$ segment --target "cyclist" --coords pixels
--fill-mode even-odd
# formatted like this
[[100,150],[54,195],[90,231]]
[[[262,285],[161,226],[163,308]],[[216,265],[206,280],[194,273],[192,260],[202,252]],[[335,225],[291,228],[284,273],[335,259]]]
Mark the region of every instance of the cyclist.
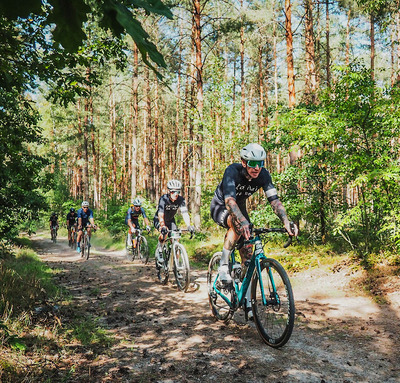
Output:
[[[256,143],[251,143],[240,150],[241,163],[233,163],[226,168],[222,180],[215,190],[214,196],[211,202],[210,210],[211,216],[216,223],[221,226],[228,229],[225,237],[219,269],[219,277],[221,282],[227,285],[233,282],[228,269],[229,256],[235,245],[242,235],[247,240],[250,236],[250,219],[246,207],[246,200],[259,189],[263,188],[265,194],[272,207],[275,214],[279,217],[290,236],[299,234],[296,225],[293,233],[290,222],[287,216],[285,209],[278,197],[277,192],[272,182],[271,175],[264,167],[264,162],[266,157],[266,153],[262,146]],[[252,245],[241,247],[240,252],[242,260],[242,264],[252,256]],[[248,289],[246,298],[245,309],[246,315],[248,319],[252,319],[250,296],[250,289]]]
[[93,215],[93,211],[89,208],[89,204],[87,201],[83,201],[81,207],[78,211],[77,214],[78,223],[77,246],[77,251],[79,254],[81,250],[80,247],[80,242],[83,232],[83,228],[87,226],[87,231],[90,238],[91,236],[91,227],[96,228],[94,221]]
[[72,239],[72,235],[71,231],[72,227],[76,226],[77,224],[77,215],[74,208],[70,208],[70,210],[66,217],[66,221],[68,233],[68,237],[69,245],[71,245]]
[[[135,228],[140,229],[139,221],[138,219],[141,214],[146,225],[147,232],[150,232],[150,224],[149,220],[146,215],[143,207],[141,207],[141,200],[137,197],[130,206],[127,213],[125,220],[125,224],[129,226],[128,237],[128,246],[131,246],[132,242],[132,235],[135,231]],[[134,238],[133,243],[133,247],[136,247],[136,238]]]
[[[58,217],[56,213],[54,211],[51,215],[49,221],[51,234],[53,230],[54,227],[55,229],[55,236],[59,227],[58,221]],[[52,238],[53,240],[53,236],[52,234]]]
[[190,218],[184,197],[180,195],[182,186],[181,181],[173,179],[167,182],[168,193],[161,196],[158,205],[153,221],[154,227],[160,231],[156,253],[157,266],[163,262],[162,251],[162,245],[165,240],[168,230],[176,230],[177,226],[174,218],[179,208],[188,230],[192,233],[194,232],[194,228],[190,223]]

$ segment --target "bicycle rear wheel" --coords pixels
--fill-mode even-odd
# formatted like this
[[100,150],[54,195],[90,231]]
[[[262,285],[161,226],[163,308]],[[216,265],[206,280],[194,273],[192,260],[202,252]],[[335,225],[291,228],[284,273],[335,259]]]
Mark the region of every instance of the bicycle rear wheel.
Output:
[[234,313],[233,309],[230,306],[217,292],[216,289],[223,293],[231,302],[234,300],[234,294],[232,286],[226,287],[218,280],[219,275],[218,270],[220,263],[222,252],[216,252],[212,257],[209,263],[207,277],[207,286],[209,298],[209,303],[213,314],[216,319],[221,321],[228,322],[232,317]]
[[149,250],[147,240],[144,236],[141,235],[138,239],[137,246],[138,256],[140,259],[142,263],[147,264],[149,257]]
[[[289,339],[293,331],[295,314],[295,307],[294,298],[289,278],[286,272],[279,262],[273,259],[261,259],[261,278],[256,271],[253,274],[251,290],[252,304],[254,319],[259,334],[265,343],[274,348],[278,348],[284,345]],[[263,302],[263,293],[265,298],[265,302]]]
[[188,256],[186,250],[182,244],[176,242],[174,245],[173,257],[174,255],[173,262],[174,262],[173,269],[178,289],[186,292],[189,286],[190,282],[190,269]]

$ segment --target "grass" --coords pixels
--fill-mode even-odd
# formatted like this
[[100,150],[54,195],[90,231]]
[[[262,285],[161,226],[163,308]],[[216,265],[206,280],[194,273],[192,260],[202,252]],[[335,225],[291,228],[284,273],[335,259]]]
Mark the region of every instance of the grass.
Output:
[[[31,243],[28,238],[18,238],[12,251],[2,248],[0,254],[0,382],[35,381],[43,381],[43,366],[46,365],[47,355],[56,350],[66,357],[75,351],[67,346],[72,341],[92,350],[94,354],[112,346],[115,342],[113,336],[102,327],[97,319],[80,315],[72,300],[64,301],[64,292],[53,283],[53,276],[59,271],[51,269],[43,263],[32,248]],[[60,381],[68,381],[74,375],[74,371],[57,369],[56,374]],[[57,317],[60,311],[53,311],[60,300],[68,307],[61,321]],[[55,373],[53,368],[47,372],[50,376]],[[44,306],[45,310],[35,310]]]

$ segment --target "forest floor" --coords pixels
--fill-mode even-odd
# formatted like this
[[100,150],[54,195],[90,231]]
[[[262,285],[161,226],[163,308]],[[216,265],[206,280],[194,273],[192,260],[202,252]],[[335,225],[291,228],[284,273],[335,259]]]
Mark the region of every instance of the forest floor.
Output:
[[187,293],[179,292],[173,284],[162,285],[157,281],[153,257],[147,265],[126,260],[124,253],[94,248],[89,260],[85,261],[69,248],[64,237],[54,244],[47,238],[38,235],[31,238],[42,260],[56,271],[55,280],[70,294],[70,299],[61,305],[55,316],[55,324],[66,326],[80,317],[83,324],[91,317],[103,331],[97,340],[86,346],[76,341],[52,347],[47,344],[47,352],[39,358],[39,354],[28,350],[23,357],[31,359],[32,364],[41,365],[41,376],[52,382],[160,382],[164,383],[187,382],[305,382],[400,382],[400,276],[392,268],[382,267],[372,276],[361,269],[352,269],[347,261],[331,267],[321,267],[290,275],[296,300],[296,323],[291,339],[282,349],[273,349],[262,342],[253,322],[246,322],[242,311],[238,311],[228,325],[214,320],[209,307],[206,286],[206,270],[192,270],[192,286]]

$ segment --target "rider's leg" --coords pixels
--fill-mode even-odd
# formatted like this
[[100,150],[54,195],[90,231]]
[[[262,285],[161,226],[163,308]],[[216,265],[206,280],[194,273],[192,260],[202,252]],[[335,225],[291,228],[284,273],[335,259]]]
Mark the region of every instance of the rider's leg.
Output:
[[132,232],[130,227],[129,226],[127,241],[127,246],[130,247],[132,246]]
[[221,257],[219,270],[219,274],[221,282],[228,283],[232,282],[232,278],[229,274],[229,266],[228,268],[229,261],[229,257],[235,245],[240,237],[241,236],[235,232],[232,216],[229,216],[227,222],[229,228],[225,236],[224,244]]
[[80,243],[82,236],[83,232],[82,229],[78,229],[77,236],[77,249],[76,249],[79,254],[80,252]]
[[136,243],[137,241],[135,232],[136,226],[134,223],[132,223],[133,229],[134,230],[130,229],[131,233],[131,234],[135,234],[133,235],[132,244],[135,249],[136,247]]

